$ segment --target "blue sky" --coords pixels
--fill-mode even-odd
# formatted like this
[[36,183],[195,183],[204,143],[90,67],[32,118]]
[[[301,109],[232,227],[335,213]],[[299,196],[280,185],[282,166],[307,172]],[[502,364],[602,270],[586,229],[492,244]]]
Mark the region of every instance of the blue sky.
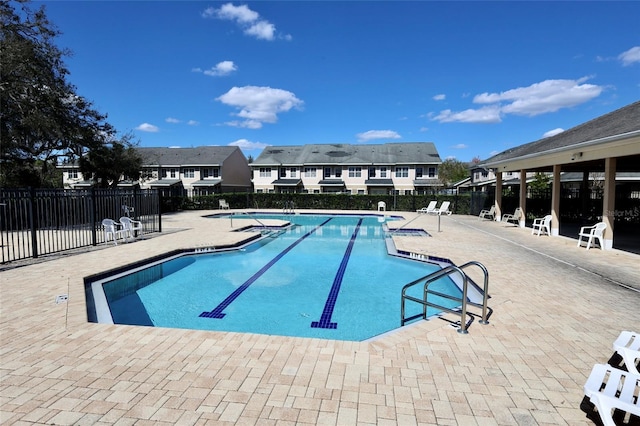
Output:
[[485,159],[508,148],[539,139],[640,100],[640,2],[558,2],[302,1],[215,2],[195,1],[45,1],[47,15],[63,34],[56,44],[74,52],[65,61],[78,94],[88,98],[120,133],[133,132],[142,146],[168,146],[238,145],[247,156],[257,157],[265,146],[323,143],[367,144],[393,142],[433,142],[443,159],[451,157],[467,162],[476,156]]

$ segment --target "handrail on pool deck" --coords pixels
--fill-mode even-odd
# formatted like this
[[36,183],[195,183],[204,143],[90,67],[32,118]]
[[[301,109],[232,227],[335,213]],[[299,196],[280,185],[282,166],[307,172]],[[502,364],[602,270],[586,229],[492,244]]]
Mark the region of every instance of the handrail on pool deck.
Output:
[[[465,321],[467,315],[467,304],[471,305],[475,307],[482,308],[482,318],[479,322],[482,324],[489,324],[488,320],[493,310],[487,306],[488,298],[488,271],[484,265],[476,261],[471,261],[459,266],[451,265],[405,285],[402,290],[401,301],[401,326],[404,326],[406,322],[420,317],[427,319],[427,305],[454,314],[460,314],[461,319],[460,324],[459,333],[464,334],[468,333],[468,327],[473,321],[473,314],[469,314],[471,320]],[[484,276],[483,295],[483,299],[482,304],[472,302],[467,300],[467,294],[469,279],[467,275],[462,269],[473,265],[478,266],[482,271]],[[430,284],[440,278],[450,275],[457,272],[462,278],[462,298],[460,298],[434,291],[430,291],[428,288]],[[439,296],[447,299],[461,302],[461,306],[460,310],[454,310],[428,301],[428,294]],[[422,315],[417,315],[407,318],[405,316],[405,304],[406,300],[412,301],[421,304],[423,307]],[[423,294],[423,299],[419,299],[406,294],[406,291],[413,286],[424,281]]]

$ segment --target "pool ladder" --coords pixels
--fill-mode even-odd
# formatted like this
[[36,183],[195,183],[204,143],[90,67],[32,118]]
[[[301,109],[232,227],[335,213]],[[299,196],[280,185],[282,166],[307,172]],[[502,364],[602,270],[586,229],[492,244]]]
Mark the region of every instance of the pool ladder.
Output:
[[[487,306],[488,298],[488,272],[485,266],[476,261],[471,261],[460,266],[451,265],[447,267],[407,284],[402,288],[401,305],[401,327],[407,322],[420,317],[427,319],[427,307],[430,306],[451,313],[460,315],[460,326],[457,331],[462,334],[468,334],[468,328],[474,320],[474,316],[478,315],[467,312],[467,306],[470,305],[482,309],[480,324],[489,324],[488,318],[492,315],[493,310]],[[470,302],[467,297],[468,287],[470,279],[463,269],[474,265],[480,268],[484,276],[483,295],[482,304]],[[451,275],[457,273],[462,279],[462,298],[437,292],[428,288],[430,284],[441,278]],[[460,302],[461,306],[460,309],[451,309],[428,301],[429,294]],[[421,304],[423,307],[423,313],[406,318],[405,314],[405,304],[407,300]],[[422,299],[417,298],[407,295],[406,292],[409,288],[422,283],[424,283]],[[470,319],[467,322],[466,318],[468,315]]]
[[284,203],[283,210],[283,214],[293,214],[296,212],[294,211],[295,205],[293,201],[285,201]]

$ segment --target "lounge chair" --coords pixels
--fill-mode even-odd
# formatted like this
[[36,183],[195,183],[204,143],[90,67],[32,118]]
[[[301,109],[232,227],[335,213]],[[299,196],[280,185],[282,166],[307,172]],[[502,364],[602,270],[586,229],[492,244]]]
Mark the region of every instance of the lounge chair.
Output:
[[637,375],[640,375],[639,367],[637,363],[640,359],[640,334],[629,331],[622,331],[613,344],[613,348],[622,358],[628,371]]
[[479,214],[479,219],[489,219],[494,220],[495,218],[495,205],[492,205],[490,209],[483,209]]
[[120,222],[122,226],[122,231],[125,239],[129,239],[129,238],[133,240],[143,233],[143,229],[142,222],[135,220],[125,216],[120,218]]
[[106,245],[111,238],[116,246],[117,244],[117,238],[124,238],[125,232],[123,228],[122,230],[121,224],[112,219],[107,218],[102,220],[102,224],[104,229],[104,241]]
[[536,232],[539,237],[543,232],[550,236],[550,226],[552,215],[547,215],[542,218],[535,218],[532,227],[532,234],[533,236]]
[[603,233],[607,226],[605,222],[600,222],[592,226],[585,226],[580,229],[578,241],[577,246],[580,247],[582,242],[583,237],[588,239],[587,240],[586,248],[588,251],[595,239],[597,239],[601,249],[604,249],[603,240]]
[[437,202],[437,200],[435,201],[431,201],[428,205],[427,207],[424,207],[416,211],[421,214],[427,214],[435,210]]
[[518,207],[519,208],[516,208],[513,214],[507,214],[503,216],[502,217],[502,221],[507,223],[512,222],[516,225],[519,225],[520,220],[523,214],[522,209]]
[[630,413],[636,416],[640,416],[640,398],[636,397],[640,386],[640,376],[632,373],[626,372],[604,364],[595,364],[588,379],[584,386],[584,393],[595,406],[602,421],[605,426],[616,426],[613,417],[612,410],[617,409]]
[[225,210],[230,208],[228,203],[227,203],[225,199],[220,199],[219,202],[219,208]]
[[450,202],[448,201],[444,201],[439,208],[435,208],[434,210],[430,212],[431,214],[440,215],[445,214],[450,215],[453,213],[449,210]]

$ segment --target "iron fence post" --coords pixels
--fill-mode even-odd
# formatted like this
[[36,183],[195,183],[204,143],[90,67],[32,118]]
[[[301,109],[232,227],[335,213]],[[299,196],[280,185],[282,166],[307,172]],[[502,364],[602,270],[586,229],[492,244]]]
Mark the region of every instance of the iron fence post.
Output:
[[29,189],[29,219],[31,231],[32,257],[37,259],[38,255],[38,249],[37,230],[36,209],[35,192],[36,194],[35,188],[31,187]]

